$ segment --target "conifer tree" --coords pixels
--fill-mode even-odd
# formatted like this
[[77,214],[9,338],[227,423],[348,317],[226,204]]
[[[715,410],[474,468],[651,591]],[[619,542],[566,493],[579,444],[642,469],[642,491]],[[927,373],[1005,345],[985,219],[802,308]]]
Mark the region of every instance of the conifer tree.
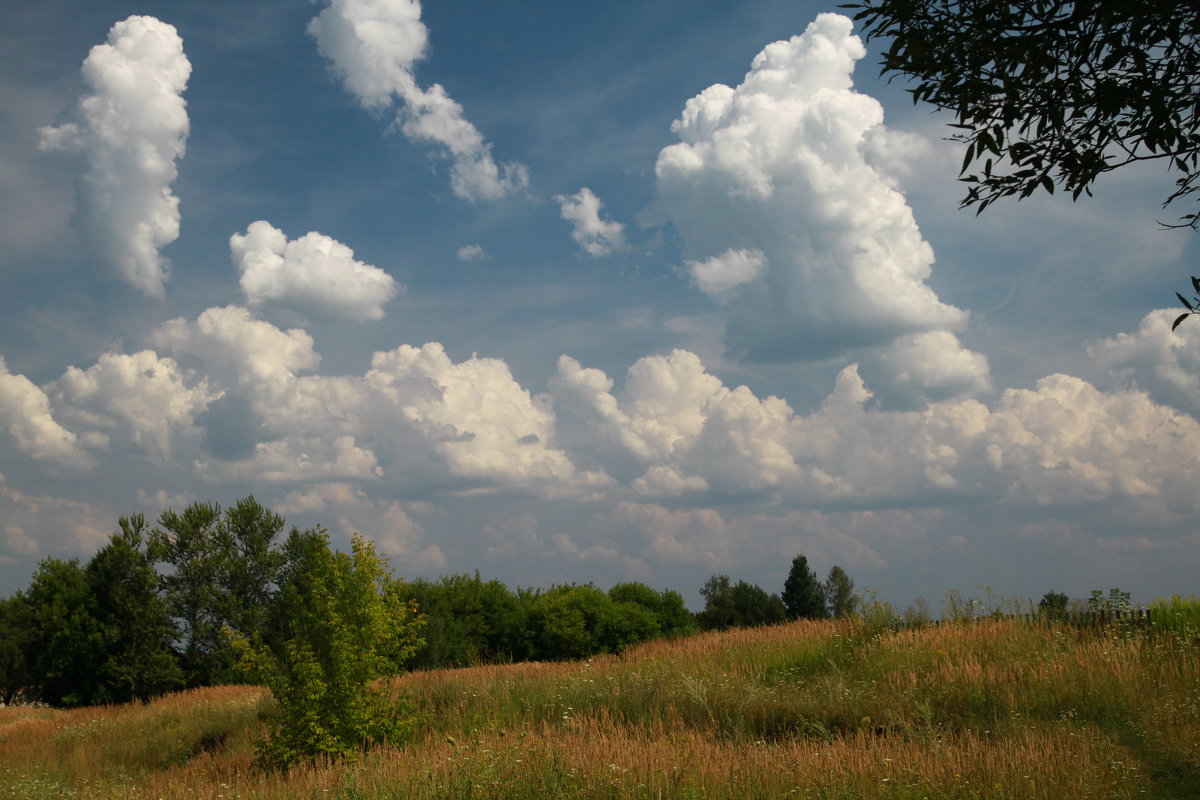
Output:
[[811,619],[828,617],[823,589],[809,565],[806,557],[801,554],[794,557],[781,597],[789,616],[794,619],[803,618]]

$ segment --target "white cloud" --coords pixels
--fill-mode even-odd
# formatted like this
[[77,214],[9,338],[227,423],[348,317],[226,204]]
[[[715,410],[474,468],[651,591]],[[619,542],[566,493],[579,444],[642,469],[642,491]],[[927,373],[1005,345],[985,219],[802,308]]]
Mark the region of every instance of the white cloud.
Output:
[[594,436],[608,443],[594,448],[603,465],[620,463],[614,452],[643,465],[643,473],[629,487],[646,497],[687,497],[701,503],[708,492],[765,495],[776,502],[818,504],[940,503],[950,496],[1036,506],[1154,497],[1174,510],[1200,507],[1186,483],[1200,451],[1200,427],[1194,419],[1152,402],[1145,394],[1129,391],[1106,393],[1079,379],[1063,375],[1044,377],[1033,390],[1006,389],[991,408],[972,398],[936,401],[920,412],[883,410],[868,406],[871,395],[853,365],[841,371],[834,390],[819,410],[801,417],[778,397],[757,398],[747,387],[728,388],[691,354],[679,350],[669,356],[649,356],[632,365],[620,393],[603,373],[563,358],[550,392],[568,418],[594,422]]
[[347,246],[316,231],[289,242],[283,232],[263,220],[250,224],[245,234],[234,234],[229,241],[233,263],[241,274],[240,283],[250,307],[273,304],[330,317],[358,321],[383,319],[383,306],[395,297],[402,287],[382,269],[355,260],[353,251]]
[[106,353],[86,371],[71,366],[50,388],[57,405],[65,407],[65,415],[110,439],[118,429],[133,443],[162,463],[171,457],[173,438],[194,433],[193,419],[218,395],[209,391],[207,382],[202,379],[189,388],[189,378],[171,358],[160,358],[150,349],[130,355]]
[[471,244],[458,248],[456,255],[457,259],[465,262],[477,260],[483,260],[487,258],[487,254],[479,244]]
[[625,248],[623,225],[619,223],[601,219],[600,212],[602,204],[597,196],[587,187],[582,187],[578,193],[569,196],[558,195],[554,198],[560,205],[560,212],[563,219],[573,223],[572,237],[587,254],[593,257],[602,257]]
[[1195,414],[1200,413],[1200,327],[1194,319],[1185,320],[1174,332],[1170,326],[1182,311],[1178,309],[1164,309],[1150,312],[1143,319],[1136,332],[1122,333],[1089,346],[1088,353],[1117,379],[1130,382],[1146,391],[1158,401]]
[[882,397],[889,407],[920,408],[931,402],[957,397],[974,396],[992,391],[992,382],[987,357],[963,347],[957,337],[949,331],[927,331],[900,337],[891,344],[868,353],[860,371],[876,393]]
[[365,382],[379,398],[400,408],[407,426],[423,433],[453,475],[499,485],[516,484],[551,492],[603,488],[609,481],[603,473],[579,472],[564,452],[551,446],[554,439],[555,417],[546,400],[534,397],[514,380],[505,361],[475,357],[455,365],[439,343],[429,343],[420,348],[405,345],[392,351],[375,353]]
[[[862,346],[885,344],[904,334],[961,327],[966,313],[940,301],[927,284],[934,254],[920,234],[910,208],[891,180],[866,161],[864,150],[884,120],[880,103],[852,89],[851,72],[865,51],[848,18],[822,13],[801,36],[768,45],[753,61],[752,68],[738,88],[715,84],[690,100],[672,128],[681,141],[661,150],[656,164],[658,207],[680,232],[696,278],[707,292],[740,287],[730,302],[725,341],[733,352],[758,361],[816,359]],[[762,254],[734,270],[727,257],[736,252]]]
[[768,265],[763,253],[758,249],[736,250],[731,248],[718,255],[703,261],[689,261],[686,266],[700,289],[707,294],[717,297],[723,296],[738,286],[753,280],[759,276],[767,269]]
[[210,308],[201,313],[193,323],[181,317],[170,320],[151,335],[150,342],[161,348],[198,357],[207,362],[210,377],[225,385],[248,383],[261,389],[265,385],[281,386],[293,378],[295,372],[317,369],[321,357],[315,352],[311,336],[301,329],[290,329],[285,332],[267,322],[256,319],[247,309],[234,305]]
[[6,430],[21,451],[34,459],[90,469],[94,462],[84,449],[78,436],[65,428],[54,419],[46,393],[24,376],[10,373],[4,359],[0,356],[0,430]]
[[61,150],[82,154],[88,166],[78,185],[80,218],[86,234],[99,256],[118,276],[148,295],[162,297],[168,264],[158,251],[178,238],[180,223],[178,200],[170,191],[177,175],[176,162],[184,153],[189,123],[183,96],[191,68],[175,28],[150,16],[132,16],[112,26],[107,43],[93,47],[83,64],[82,75],[92,92],[79,103],[80,122],[40,129],[42,150]]
[[331,62],[332,69],[342,80],[347,90],[356,96],[365,109],[382,111],[391,107],[395,98],[401,105],[396,119],[401,129],[409,138],[442,144],[452,162],[451,181],[453,194],[468,200],[494,200],[523,189],[528,185],[528,169],[521,163],[495,164],[489,145],[475,126],[464,117],[462,106],[452,99],[440,84],[422,90],[413,76],[414,64],[425,56],[429,32],[420,20],[421,6],[417,0],[334,0],[309,24],[309,31],[316,39],[320,53]]
[[515,489],[551,494],[593,492],[610,483],[604,472],[577,469],[565,452],[555,446],[555,418],[547,400],[535,397],[517,383],[503,360],[473,357],[455,364],[438,343],[374,353],[369,371],[359,376],[305,375],[321,362],[310,337],[302,330],[283,331],[252,316],[245,308],[233,307],[207,309],[193,323],[179,318],[165,324],[151,338],[161,348],[202,359],[213,389],[226,391],[221,400],[211,404],[205,421],[210,443],[223,441],[223,432],[231,427],[239,434],[240,450],[208,449],[219,460],[203,459],[204,472],[222,480],[256,474],[271,481],[322,480],[384,480],[409,487],[423,486],[432,491],[487,491]]

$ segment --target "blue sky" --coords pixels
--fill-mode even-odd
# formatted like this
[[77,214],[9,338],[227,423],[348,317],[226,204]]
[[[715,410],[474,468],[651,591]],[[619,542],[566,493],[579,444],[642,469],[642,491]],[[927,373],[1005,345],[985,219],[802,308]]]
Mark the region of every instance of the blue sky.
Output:
[[683,591],[691,602],[708,575],[727,572],[778,592],[793,554],[803,551],[821,574],[840,563],[859,584],[899,603],[987,585],[1010,596],[1122,586],[1140,599],[1193,590],[1200,557],[1195,480],[1200,449],[1200,324],[1169,333],[1173,295],[1195,270],[1195,236],[1156,226],[1171,181],[1153,164],[1108,176],[1086,203],[1042,196],[975,214],[958,210],[960,153],[940,119],[876,76],[877,43],[865,48],[834,5],[801,2],[521,4],[404,1],[204,3],[53,0],[16,9],[0,38],[0,358],[0,594],[23,587],[40,557],[89,557],[122,515],[252,494],[300,525],[325,524],[341,543],[356,529],[376,539],[403,576],[478,570],[516,585],[635,579]]

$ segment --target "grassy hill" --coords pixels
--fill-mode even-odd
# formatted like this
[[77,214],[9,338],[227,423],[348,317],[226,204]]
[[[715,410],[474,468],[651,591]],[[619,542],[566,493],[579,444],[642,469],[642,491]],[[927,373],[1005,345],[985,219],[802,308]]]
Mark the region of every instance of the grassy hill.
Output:
[[357,764],[321,764],[282,775],[257,773],[251,766],[253,744],[272,705],[264,689],[223,686],[175,694],[148,704],[60,711],[42,708],[0,708],[0,798],[274,799],[499,798],[550,800],[581,798],[1049,798],[1200,797],[1200,650],[1195,637],[991,620],[891,631],[852,621],[803,622],[657,642],[582,663],[536,663],[417,673],[399,677],[392,684],[423,708],[428,721],[414,745],[368,752]]

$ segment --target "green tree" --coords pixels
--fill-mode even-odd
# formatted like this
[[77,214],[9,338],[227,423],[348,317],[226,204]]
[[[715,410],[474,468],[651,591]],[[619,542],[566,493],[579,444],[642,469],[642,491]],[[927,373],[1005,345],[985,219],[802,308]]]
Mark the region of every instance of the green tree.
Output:
[[145,519],[139,514],[119,520],[120,532],[113,534],[108,544],[101,548],[86,565],[84,573],[90,592],[91,615],[95,621],[99,639],[91,703],[119,703],[147,699],[182,686],[183,676],[172,648],[176,630],[168,605],[159,593],[160,579],[146,550]]
[[787,619],[787,608],[778,596],[769,594],[760,587],[741,580],[733,585],[728,575],[713,575],[699,591],[705,600],[705,608],[695,616],[698,624],[702,630],[722,630],[734,627],[750,627],[778,623]]
[[794,619],[801,618],[815,619],[828,616],[825,597],[822,586],[809,566],[805,555],[797,555],[793,560],[781,597],[789,616]]
[[29,635],[27,656],[32,679],[30,687],[35,698],[55,707],[72,707],[92,704],[96,693],[96,676],[103,657],[103,642],[99,625],[93,615],[89,582],[77,560],[46,558],[40,562],[24,595],[28,608]]
[[158,528],[151,533],[151,554],[170,568],[163,581],[165,599],[180,627],[181,663],[189,686],[209,685],[222,666],[219,653],[223,643],[219,576],[223,557],[219,547],[217,530],[221,511],[219,505],[194,502],[181,513],[168,509],[159,516]]
[[1039,602],[1039,611],[1041,615],[1050,619],[1054,619],[1058,620],[1065,619],[1069,614],[1070,599],[1065,593],[1051,591],[1046,593]]
[[822,587],[828,613],[833,617],[840,618],[853,615],[859,602],[859,598],[854,592],[854,582],[840,566],[834,565],[831,569]]
[[249,496],[223,511],[218,504],[194,502],[180,513],[169,509],[159,517],[159,526],[151,536],[151,553],[169,568],[163,580],[166,598],[181,627],[181,659],[190,687],[236,680],[235,658],[224,631],[228,628],[247,635],[263,629],[267,622],[268,610],[282,574],[285,556],[274,544],[285,527],[284,520]]
[[659,592],[641,582],[628,582],[615,585],[609,589],[608,596],[616,603],[630,603],[641,607],[652,613],[657,628],[655,635],[670,637],[685,635],[695,632],[696,628],[695,618],[685,607],[682,596],[677,592],[670,590]]
[[0,703],[8,705],[25,698],[34,680],[30,662],[31,652],[31,618],[30,607],[23,594],[19,592],[12,596],[0,601]]
[[418,615],[402,598],[397,583],[370,541],[355,533],[350,553],[333,553],[324,530],[293,531],[283,546],[287,561],[282,585],[271,609],[271,628],[279,635],[272,640],[230,632],[247,670],[270,688],[278,707],[269,738],[260,744],[258,758],[262,766],[284,768],[318,757],[354,758],[370,743],[399,743],[411,736],[415,722],[410,710],[375,683],[380,677],[397,672],[420,644]]
[[522,633],[524,626],[521,607],[516,596],[498,580],[483,581],[477,572],[473,575],[462,574],[442,577],[439,581],[417,580],[404,585],[405,599],[414,600],[426,618],[424,633],[425,644],[414,657],[413,665],[425,668],[448,666],[457,667],[514,660],[523,653]]
[[[1164,206],[1199,190],[1200,126],[1196,113],[1200,96],[1200,2],[1101,0],[1087,3],[1034,0],[1002,3],[991,0],[865,0],[849,3],[868,38],[889,39],[881,60],[882,74],[909,78],[914,102],[926,102],[956,115],[954,138],[967,144],[962,178],[970,187],[962,205],[983,209],[1004,196],[1026,197],[1041,189],[1052,193],[1057,185],[1078,199],[1103,174],[1136,162],[1160,159],[1178,179]],[[1191,212],[1180,223],[1195,228],[1200,220]],[[972,164],[982,164],[981,172],[967,174]]]

